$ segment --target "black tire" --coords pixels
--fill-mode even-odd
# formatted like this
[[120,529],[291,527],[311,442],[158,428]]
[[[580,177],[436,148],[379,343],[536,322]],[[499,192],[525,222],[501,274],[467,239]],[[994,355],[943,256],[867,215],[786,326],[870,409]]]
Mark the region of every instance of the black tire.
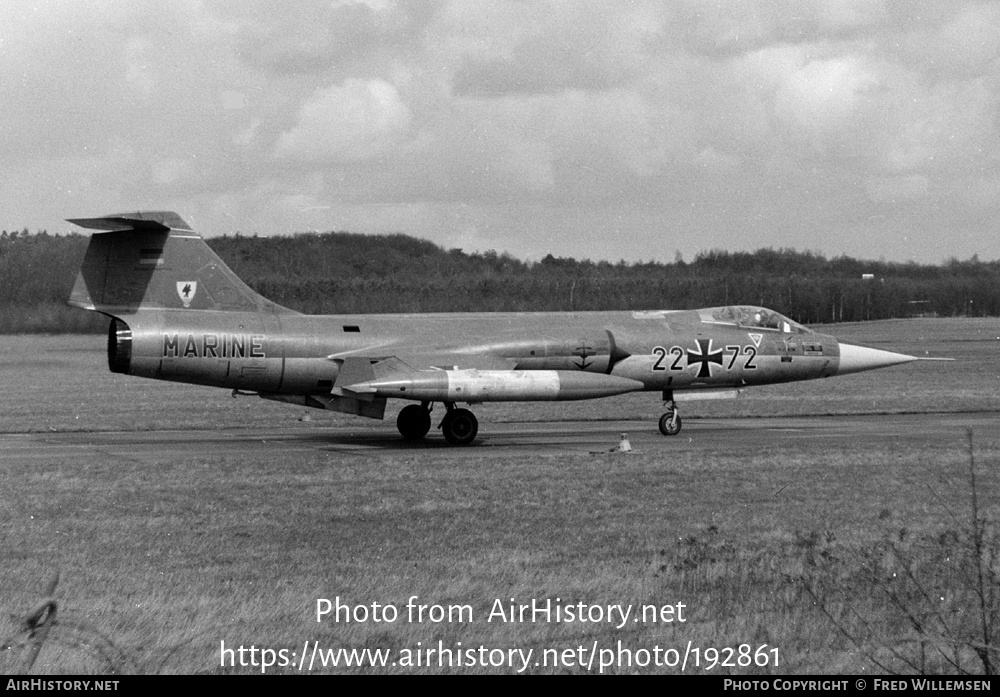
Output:
[[450,443],[454,445],[467,445],[474,440],[478,432],[478,421],[471,411],[464,409],[452,409],[445,417],[441,426],[444,437]]
[[659,429],[663,435],[668,436],[676,435],[681,431],[682,421],[679,413],[674,420],[672,412],[666,412],[660,417],[659,424]]
[[399,413],[397,420],[397,428],[404,439],[411,440],[419,440],[425,437],[429,431],[431,426],[431,419],[428,410],[419,405],[412,404],[403,408]]

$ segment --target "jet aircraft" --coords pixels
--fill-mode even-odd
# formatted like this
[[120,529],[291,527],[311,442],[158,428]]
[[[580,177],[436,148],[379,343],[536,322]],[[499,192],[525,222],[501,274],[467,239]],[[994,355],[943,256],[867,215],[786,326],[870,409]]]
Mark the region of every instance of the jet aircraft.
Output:
[[149,211],[68,221],[94,232],[68,303],[110,316],[107,355],[111,372],[225,388],[287,403],[383,419],[389,398],[410,401],[397,415],[397,429],[404,438],[418,441],[430,433],[434,403],[445,405],[439,427],[448,443],[465,446],[477,438],[478,422],[472,411],[457,405],[496,401],[579,400],[643,391],[659,393],[666,408],[658,424],[663,435],[676,435],[683,427],[677,402],[686,395],[727,396],[749,386],[831,377],[918,360],[908,355],[841,343],[763,307],[740,305],[700,309],[623,312],[305,315],[270,302],[248,287],[175,212]]

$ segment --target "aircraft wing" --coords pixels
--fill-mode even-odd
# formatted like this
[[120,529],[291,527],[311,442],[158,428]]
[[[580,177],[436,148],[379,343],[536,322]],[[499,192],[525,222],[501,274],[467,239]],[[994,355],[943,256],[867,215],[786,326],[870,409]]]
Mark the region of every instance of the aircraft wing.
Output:
[[330,392],[334,397],[365,401],[389,398],[398,398],[423,401],[464,402],[586,399],[642,390],[644,386],[641,381],[605,374],[580,371],[514,369],[514,360],[496,356],[477,354],[459,355],[450,353],[408,354],[406,360],[396,355],[378,360],[358,355],[332,359],[339,363],[338,376]]
[[413,371],[436,370],[513,370],[517,363],[516,359],[481,353],[467,353],[451,350],[435,350],[425,351],[418,349],[399,349],[399,347],[387,347],[383,348],[370,348],[359,352],[355,351],[329,355],[327,359],[340,363],[354,357],[362,358],[376,365],[390,361],[395,361],[394,366],[405,365],[407,369]]

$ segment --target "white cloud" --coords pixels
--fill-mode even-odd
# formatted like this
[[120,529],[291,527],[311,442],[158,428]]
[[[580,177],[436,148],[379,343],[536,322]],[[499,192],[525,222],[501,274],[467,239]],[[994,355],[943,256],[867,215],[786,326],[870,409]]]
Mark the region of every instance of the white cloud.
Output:
[[152,163],[151,174],[151,178],[154,183],[160,185],[173,185],[190,177],[192,173],[193,166],[191,162],[180,158],[166,158]]
[[991,63],[1000,57],[1000,4],[993,2],[979,2],[956,8],[955,14],[951,17],[936,31],[917,31],[914,38],[921,43],[915,47],[917,56],[922,57],[928,70],[939,73],[975,74],[989,69]]
[[868,194],[872,201],[889,203],[893,204],[923,199],[928,194],[929,181],[927,177],[922,175],[905,175],[907,176],[883,177],[869,177],[865,184]]
[[885,21],[888,14],[883,2],[879,0],[826,0],[813,3],[819,19],[819,26],[823,29],[839,32],[874,26]]
[[877,88],[879,76],[867,66],[864,61],[852,55],[824,60],[813,60],[791,75],[778,91],[775,98],[776,114],[783,123],[821,155],[836,155],[835,149],[847,147],[862,135],[858,127],[866,123],[865,112],[868,93]]
[[279,136],[275,151],[277,157],[311,161],[352,162],[369,159],[383,154],[404,140],[410,129],[411,113],[394,87],[385,81],[349,79],[342,84],[319,89],[300,107],[296,125]]
[[947,82],[918,81],[906,92],[910,99],[898,109],[898,127],[887,141],[891,146],[887,156],[887,164],[893,171],[920,170],[942,173],[948,171],[960,176],[963,171],[976,171],[981,167],[996,167],[995,159],[1000,152],[1000,132],[996,118],[997,110],[1000,105],[1000,94],[983,78]]
[[188,0],[124,3],[107,0],[11,0],[0,4],[0,103],[0,151],[10,175],[0,180],[5,226],[58,228],[61,218],[120,208],[175,207],[208,230],[283,231],[337,227],[399,230],[446,241],[481,236],[512,252],[648,258],[677,249],[688,255],[710,246],[790,245],[862,254],[867,235],[845,233],[855,219],[887,218],[887,228],[914,230],[929,223],[913,211],[931,210],[969,231],[959,242],[979,246],[932,253],[1000,257],[989,213],[1000,208],[995,192],[1000,169],[1000,3],[971,1],[751,0],[729,3],[594,0],[585,4],[563,0],[373,0],[369,2],[306,0],[279,6],[265,0]]

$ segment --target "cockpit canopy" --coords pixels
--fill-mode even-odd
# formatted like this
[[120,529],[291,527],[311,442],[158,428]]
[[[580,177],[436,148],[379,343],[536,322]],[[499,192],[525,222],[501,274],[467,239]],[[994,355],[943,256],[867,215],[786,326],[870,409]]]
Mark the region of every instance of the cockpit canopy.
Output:
[[765,308],[753,306],[727,306],[699,310],[700,315],[703,322],[732,325],[743,328],[767,330],[798,334],[814,334],[814,332],[798,323],[791,320],[781,314]]

